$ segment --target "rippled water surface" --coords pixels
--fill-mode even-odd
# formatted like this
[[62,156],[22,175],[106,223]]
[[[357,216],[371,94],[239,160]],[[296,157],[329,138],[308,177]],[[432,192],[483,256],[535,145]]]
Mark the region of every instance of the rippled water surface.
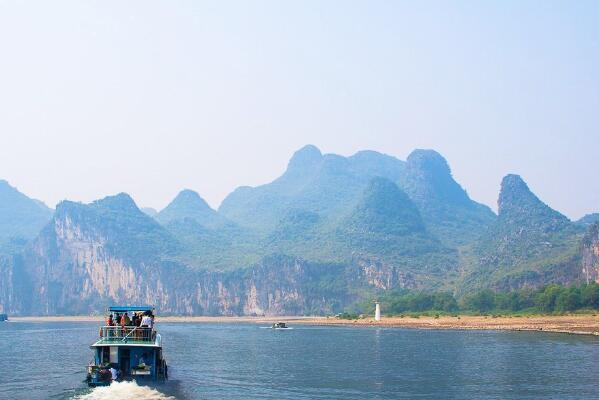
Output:
[[125,382],[106,388],[87,389],[84,383],[85,367],[91,358],[90,344],[96,339],[99,324],[86,322],[42,323],[9,322],[0,324],[0,399],[167,399],[413,399],[599,399],[599,338],[545,333],[476,331],[449,331],[299,326],[287,331],[265,329],[249,324],[157,324],[163,336],[165,352],[169,365],[170,382],[152,389]]

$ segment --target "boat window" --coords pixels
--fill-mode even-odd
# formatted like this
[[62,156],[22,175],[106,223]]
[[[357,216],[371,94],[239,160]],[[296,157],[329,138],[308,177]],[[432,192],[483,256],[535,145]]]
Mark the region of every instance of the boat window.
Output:
[[118,347],[114,346],[111,346],[110,349],[110,355],[109,362],[112,363],[118,363]]
[[101,363],[105,363],[109,362],[109,348],[107,347],[102,347],[102,350]]

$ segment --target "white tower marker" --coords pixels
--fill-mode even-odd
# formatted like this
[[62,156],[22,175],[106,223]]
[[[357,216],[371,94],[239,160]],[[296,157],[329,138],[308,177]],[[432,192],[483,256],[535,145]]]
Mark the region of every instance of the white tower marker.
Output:
[[381,317],[380,308],[380,304],[377,300],[375,303],[375,321],[380,321]]

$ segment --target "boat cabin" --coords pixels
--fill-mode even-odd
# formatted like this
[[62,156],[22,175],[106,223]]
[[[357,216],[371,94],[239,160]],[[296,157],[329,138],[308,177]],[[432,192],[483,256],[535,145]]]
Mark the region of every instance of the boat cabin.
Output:
[[155,320],[154,309],[150,306],[114,306],[109,308],[104,325],[99,328],[99,339],[91,347],[94,352],[94,358],[88,367],[87,381],[90,386],[100,386],[107,385],[114,380],[144,380],[155,381],[167,379],[168,371],[162,352],[162,336],[156,332],[154,324]]

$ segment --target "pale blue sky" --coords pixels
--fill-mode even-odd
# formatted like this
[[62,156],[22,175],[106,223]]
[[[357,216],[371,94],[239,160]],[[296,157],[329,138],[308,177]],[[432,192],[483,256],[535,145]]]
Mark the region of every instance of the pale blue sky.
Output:
[[183,188],[195,189],[215,207],[235,186],[264,184],[282,173],[291,154],[306,143],[316,144],[322,151],[349,155],[361,149],[373,149],[405,159],[413,148],[435,148],[448,159],[456,178],[474,199],[495,207],[500,180],[507,173],[520,173],[541,198],[573,219],[599,209],[599,184],[597,176],[599,136],[599,1],[436,2],[318,1],[279,2],[117,1],[0,1],[0,176],[21,190],[54,206],[62,198],[87,201],[125,190],[142,206],[163,207]]

